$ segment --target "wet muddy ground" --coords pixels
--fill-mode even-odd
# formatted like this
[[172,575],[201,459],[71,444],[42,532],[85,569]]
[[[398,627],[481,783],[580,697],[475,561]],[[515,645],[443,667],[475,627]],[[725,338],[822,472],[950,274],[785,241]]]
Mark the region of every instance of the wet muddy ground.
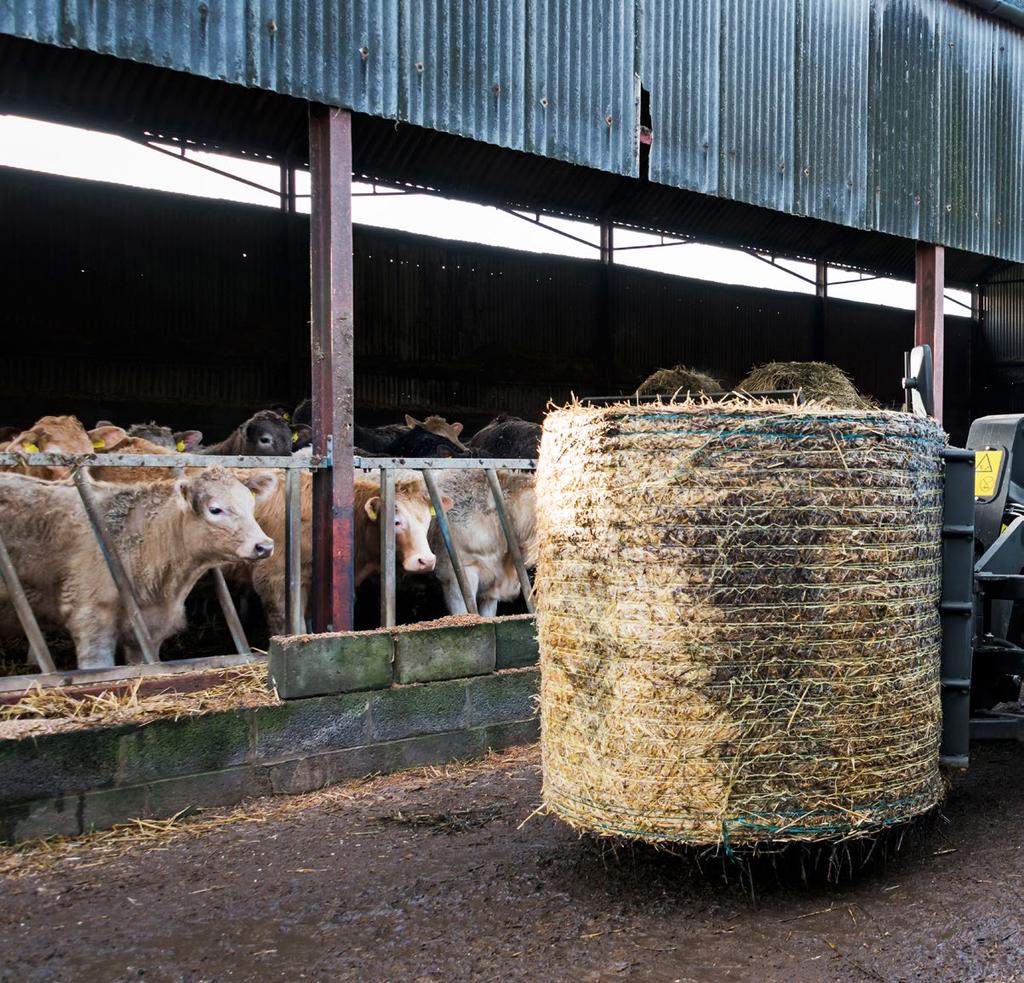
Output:
[[681,858],[636,848],[620,850],[582,839],[550,817],[529,818],[539,799],[537,749],[523,749],[470,766],[372,779],[296,799],[259,802],[225,822],[209,815],[175,833],[87,839],[44,852],[0,853],[0,979],[26,981],[402,980],[745,981],[1024,980],[1024,749],[1011,745],[977,746],[972,770],[958,781],[941,816],[875,854],[865,868],[833,885],[805,854],[747,867]]

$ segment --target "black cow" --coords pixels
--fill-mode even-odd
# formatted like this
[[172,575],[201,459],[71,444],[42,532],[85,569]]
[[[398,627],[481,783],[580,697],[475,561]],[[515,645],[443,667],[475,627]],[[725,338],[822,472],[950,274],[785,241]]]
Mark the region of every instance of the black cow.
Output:
[[293,427],[277,413],[267,410],[261,410],[243,423],[226,439],[216,444],[200,449],[197,453],[208,455],[288,456],[292,453],[293,441]]
[[476,455],[481,457],[513,459],[532,459],[538,456],[541,434],[541,426],[511,415],[501,414],[480,430],[468,441],[468,445]]
[[444,436],[434,433],[419,425],[410,428],[397,425],[392,425],[376,428],[366,428],[356,425],[355,430],[355,443],[369,455],[387,457],[468,457],[470,453]]

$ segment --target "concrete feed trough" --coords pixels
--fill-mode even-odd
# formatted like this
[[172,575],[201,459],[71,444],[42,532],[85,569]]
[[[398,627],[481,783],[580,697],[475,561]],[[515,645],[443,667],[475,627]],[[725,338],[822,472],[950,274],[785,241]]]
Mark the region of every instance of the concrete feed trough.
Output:
[[869,833],[924,813],[944,794],[939,768],[939,612],[943,433],[937,425],[904,414],[774,404],[688,403],[647,406],[568,407],[546,418],[538,482],[539,524],[538,611],[542,674],[543,799],[548,809],[576,827],[609,835],[701,845],[837,839]]

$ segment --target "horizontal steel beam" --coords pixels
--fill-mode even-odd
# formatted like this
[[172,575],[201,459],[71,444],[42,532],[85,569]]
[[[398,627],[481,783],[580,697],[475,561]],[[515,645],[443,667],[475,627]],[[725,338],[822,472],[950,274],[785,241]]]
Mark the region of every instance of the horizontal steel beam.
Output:
[[100,669],[82,669],[5,677],[0,677],[0,693],[22,692],[36,687],[50,688],[112,682],[143,677],[184,674],[210,669],[218,669],[266,661],[266,655],[253,653],[245,655],[229,655],[176,660],[152,665],[122,666]]
[[356,455],[353,460],[355,468],[362,470],[387,470],[391,469],[408,470],[447,470],[460,469],[483,470],[490,468],[509,470],[535,470],[537,465],[536,459],[447,458],[391,458],[363,457]]
[[219,466],[246,469],[281,469],[312,470],[331,467],[328,459],[288,456],[268,457],[232,455],[166,454],[64,454],[2,452],[0,456],[0,465],[9,465],[85,467],[91,466],[114,467],[148,467],[172,469],[186,467],[208,467]]

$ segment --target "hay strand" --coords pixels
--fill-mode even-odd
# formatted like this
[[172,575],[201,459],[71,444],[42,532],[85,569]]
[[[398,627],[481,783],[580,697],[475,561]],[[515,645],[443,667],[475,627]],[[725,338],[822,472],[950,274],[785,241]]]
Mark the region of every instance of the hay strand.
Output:
[[638,396],[658,395],[671,397],[678,396],[685,397],[689,393],[695,396],[704,393],[721,392],[722,383],[710,375],[681,365],[677,365],[671,368],[660,368],[650,375],[641,383],[636,392]]
[[902,414],[758,403],[661,405],[572,406],[547,416],[538,479],[538,613],[542,676],[543,799],[548,809],[578,828],[638,839],[724,846],[794,840],[835,840],[877,831],[931,809],[944,794],[939,769],[939,618],[942,432],[935,424]]
[[877,404],[857,391],[849,377],[840,368],[828,363],[811,361],[807,362],[772,362],[754,368],[737,386],[738,390],[751,393],[785,390],[802,390],[806,399],[833,407],[851,409],[876,409]]

